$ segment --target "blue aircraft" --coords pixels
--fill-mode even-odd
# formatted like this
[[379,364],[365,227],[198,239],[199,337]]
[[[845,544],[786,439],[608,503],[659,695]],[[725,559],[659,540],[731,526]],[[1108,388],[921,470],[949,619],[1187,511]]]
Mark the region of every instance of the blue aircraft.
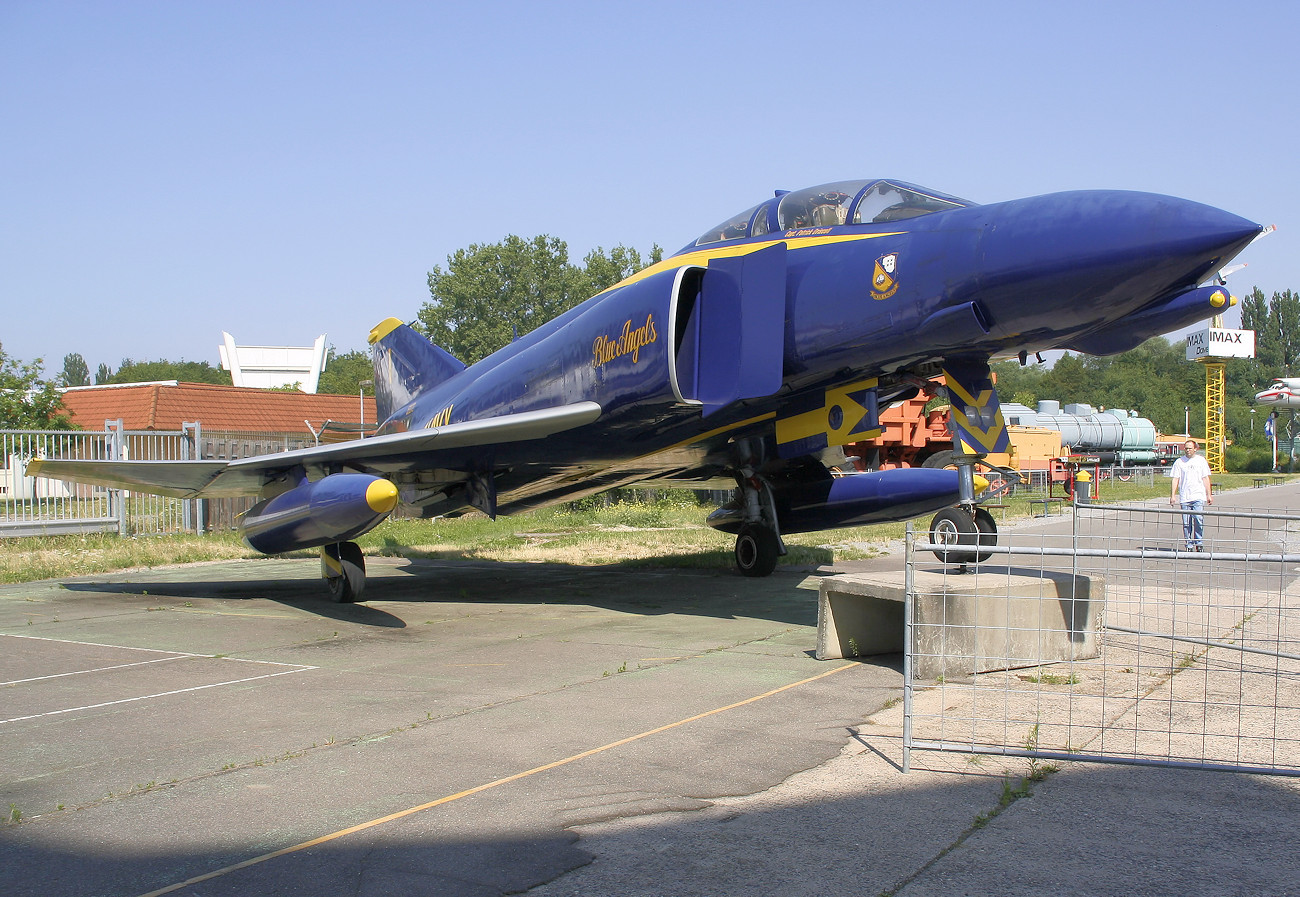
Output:
[[[877,179],[831,183],[777,195],[721,222],[679,251],[570,310],[470,367],[394,318],[370,332],[381,427],[373,438],[231,461],[32,461],[27,473],[188,498],[254,494],[263,498],[240,523],[247,544],[266,554],[321,547],[323,573],[336,600],[355,601],[364,585],[364,559],[353,539],[377,525],[400,503],[425,518],[477,509],[489,515],[521,511],[637,483],[703,489],[734,487],[734,499],[709,517],[710,525],[736,535],[735,564],[745,576],[769,575],[785,551],[782,534],[904,519],[937,511],[930,532],[941,559],[962,564],[982,559],[997,530],[978,497],[981,482],[971,466],[982,454],[1006,450],[1008,440],[989,368],[990,358],[1059,349],[1112,355],[1221,311],[1233,302],[1218,273],[1262,231],[1261,226],[1218,209],[1169,196],[1117,191],[1066,192],[983,205],[903,182]],[[845,445],[879,436],[878,411],[912,395],[942,372],[952,403],[958,469],[905,469],[837,474]]]

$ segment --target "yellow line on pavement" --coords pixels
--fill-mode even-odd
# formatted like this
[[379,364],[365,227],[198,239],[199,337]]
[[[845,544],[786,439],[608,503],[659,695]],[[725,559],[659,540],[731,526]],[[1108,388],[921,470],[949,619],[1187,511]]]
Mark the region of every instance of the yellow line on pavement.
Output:
[[571,756],[433,800],[426,803],[356,825],[307,841],[271,852],[144,894],[139,897],[158,897],[277,858],[317,846],[430,809],[584,759],[699,720],[760,701],[783,692],[827,677],[860,665],[852,662],[819,674],[722,707],[717,708],[576,754]]

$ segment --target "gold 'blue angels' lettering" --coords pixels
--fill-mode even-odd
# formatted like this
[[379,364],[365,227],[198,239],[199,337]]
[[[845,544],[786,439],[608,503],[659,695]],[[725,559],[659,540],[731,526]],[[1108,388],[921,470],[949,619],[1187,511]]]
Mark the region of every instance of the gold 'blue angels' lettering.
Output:
[[605,335],[598,336],[592,345],[593,356],[591,364],[593,368],[606,364],[620,357],[631,355],[633,364],[639,362],[639,353],[642,348],[657,341],[657,330],[652,313],[648,314],[644,324],[634,329],[630,319],[624,323],[621,333],[615,339]]
[[447,425],[450,421],[451,413],[455,405],[448,405],[433,417],[426,426],[428,428],[434,428]]

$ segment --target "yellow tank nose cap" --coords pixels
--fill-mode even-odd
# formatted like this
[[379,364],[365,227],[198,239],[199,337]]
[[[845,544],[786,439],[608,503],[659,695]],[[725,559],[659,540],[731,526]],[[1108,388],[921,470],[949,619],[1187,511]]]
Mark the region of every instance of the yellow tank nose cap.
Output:
[[386,513],[392,511],[398,501],[398,490],[392,482],[386,479],[378,479],[369,485],[366,490],[366,501],[369,507],[377,513]]

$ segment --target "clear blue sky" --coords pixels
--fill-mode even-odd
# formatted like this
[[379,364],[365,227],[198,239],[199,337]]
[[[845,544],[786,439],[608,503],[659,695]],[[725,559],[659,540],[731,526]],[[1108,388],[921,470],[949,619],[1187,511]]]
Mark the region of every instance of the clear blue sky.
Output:
[[621,4],[608,2],[81,2],[0,0],[0,345],[17,359],[43,358],[52,377],[69,351],[116,368],[123,357],[217,362],[222,329],[244,344],[307,345],[322,331],[340,351],[364,347],[369,327],[391,315],[410,321],[427,299],[426,272],[469,243],[546,233],[567,241],[574,262],[595,246],[677,249],[701,231],[781,189],[873,175],[900,178],[984,203],[1077,187],[1138,189],[1196,199],[1281,229],[1246,251],[1233,291],[1300,289],[1300,89],[1300,7],[1293,3],[787,2]]

